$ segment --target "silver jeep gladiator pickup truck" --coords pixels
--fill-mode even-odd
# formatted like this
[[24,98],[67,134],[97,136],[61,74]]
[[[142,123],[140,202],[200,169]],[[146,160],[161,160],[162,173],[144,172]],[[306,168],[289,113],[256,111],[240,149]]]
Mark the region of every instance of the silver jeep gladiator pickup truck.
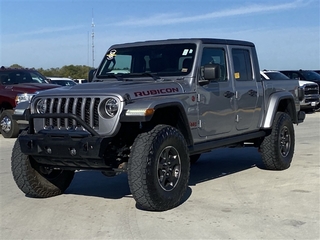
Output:
[[188,186],[190,163],[197,161],[201,154],[220,147],[251,146],[259,149],[266,169],[283,170],[290,166],[294,154],[295,138],[293,125],[304,121],[305,115],[300,110],[299,101],[304,97],[297,80],[262,80],[254,44],[246,41],[218,39],[174,39],[170,40],[149,41],[114,45],[110,47],[98,68],[88,73],[91,83],[53,89],[38,94],[32,99],[28,130],[23,132],[16,141],[12,153],[12,171],[14,179],[19,188],[29,197],[49,197],[61,194],[69,187],[76,170],[98,170],[110,177],[127,171],[130,189],[139,209],[156,211],[164,211],[175,207],[180,204]]

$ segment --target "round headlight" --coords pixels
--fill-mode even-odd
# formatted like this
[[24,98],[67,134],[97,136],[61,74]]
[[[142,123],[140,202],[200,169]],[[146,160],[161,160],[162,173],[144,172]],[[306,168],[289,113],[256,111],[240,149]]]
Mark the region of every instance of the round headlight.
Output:
[[47,100],[39,99],[41,100],[37,101],[36,106],[36,112],[40,114],[42,114],[46,113],[47,108],[46,101]]
[[117,114],[119,107],[119,105],[116,99],[112,98],[110,98],[106,100],[105,105],[105,111],[108,116],[109,117],[113,117]]

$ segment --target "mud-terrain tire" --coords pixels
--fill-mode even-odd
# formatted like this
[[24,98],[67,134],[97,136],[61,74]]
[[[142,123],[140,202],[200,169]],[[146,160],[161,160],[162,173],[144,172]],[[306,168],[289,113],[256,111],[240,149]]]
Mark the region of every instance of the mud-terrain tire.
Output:
[[[33,158],[26,155],[21,152],[20,147],[19,140],[17,139],[12,150],[11,165],[12,174],[15,181],[20,190],[26,194],[26,196],[38,198],[43,198],[50,197],[62,194],[69,186],[74,176],[74,171],[54,170],[40,166]],[[20,133],[24,135],[24,132]]]
[[19,135],[19,131],[20,131],[18,123],[12,118],[13,112],[13,110],[5,110],[1,113],[0,118],[0,125],[1,123],[0,129],[1,133],[4,138],[15,138]]
[[262,155],[262,159],[266,169],[273,170],[284,170],[290,167],[292,160],[294,152],[295,140],[294,128],[290,117],[287,113],[281,112],[277,112],[272,126],[271,134],[265,137],[260,147]]
[[190,162],[186,142],[182,134],[176,128],[165,125],[157,125],[155,128],[148,132],[138,135],[135,140],[132,147],[128,164],[128,176],[129,186],[138,208],[153,211],[163,211],[171,209],[179,205],[186,191],[188,185],[190,170]]

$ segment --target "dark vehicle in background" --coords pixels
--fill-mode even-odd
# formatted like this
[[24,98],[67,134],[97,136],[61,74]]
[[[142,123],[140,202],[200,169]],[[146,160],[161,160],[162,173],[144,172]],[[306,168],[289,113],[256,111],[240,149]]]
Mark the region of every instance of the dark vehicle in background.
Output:
[[311,81],[317,83],[320,89],[320,74],[315,71],[307,70],[303,70],[299,69],[301,70],[280,70],[280,72],[284,74],[290,78],[291,79],[303,80],[307,81]]
[[4,138],[13,138],[18,136],[20,129],[26,127],[29,122],[25,121],[27,117],[27,113],[21,114],[21,121],[13,119],[13,115],[14,109],[17,104],[24,102],[29,102],[34,95],[38,92],[44,90],[59,87],[58,85],[53,84],[49,84],[45,76],[42,75],[37,71],[33,69],[7,68],[2,66],[0,70],[0,132]]
[[61,86],[73,86],[77,84],[77,83],[70,78],[60,77],[48,77],[46,78],[50,81],[49,82],[53,84],[57,84]]
[[278,71],[268,70],[262,70],[261,72],[260,70],[260,74],[262,78],[262,79],[267,80],[287,80],[291,79],[282,73]]
[[[304,93],[304,97],[300,102],[300,107],[301,109],[306,111],[310,110],[313,111],[319,108],[319,86],[315,83],[311,81],[299,80],[299,86],[303,89]],[[262,79],[269,80],[290,80],[290,78],[284,74],[278,71],[268,70],[264,70],[260,72]]]

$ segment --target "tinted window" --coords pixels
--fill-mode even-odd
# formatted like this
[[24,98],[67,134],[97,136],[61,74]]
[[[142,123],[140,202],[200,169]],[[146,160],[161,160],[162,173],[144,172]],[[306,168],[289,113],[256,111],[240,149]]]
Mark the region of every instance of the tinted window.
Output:
[[154,73],[161,76],[176,76],[187,75],[191,71],[193,63],[196,46],[195,44],[167,44],[165,45],[160,45],[144,46],[113,49],[109,50],[105,56],[98,70],[97,78],[103,78],[111,74],[120,74],[125,77],[131,77],[140,76],[145,73]]
[[297,73],[294,72],[288,75],[292,76],[290,78],[294,79],[298,79],[299,80],[300,79],[300,75]]
[[27,71],[19,70],[15,70],[13,71],[8,71],[0,72],[0,79],[2,84],[5,85],[21,84],[26,83],[48,83],[44,76],[37,72]]
[[232,52],[233,63],[234,71],[234,76],[236,80],[241,81],[249,80],[253,80],[252,68],[250,58],[250,53],[248,50],[244,49],[233,49]]
[[305,80],[320,80],[320,75],[318,73],[311,71],[301,71],[300,73],[304,76]]
[[77,84],[73,81],[67,80],[51,80],[51,83],[56,84],[63,86],[72,86]]
[[216,48],[204,48],[203,51],[201,61],[201,66],[203,66],[209,64],[219,64],[220,68],[220,76],[219,81],[226,81],[227,79],[227,71],[226,62],[225,51],[224,49]]
[[285,75],[279,72],[264,72],[264,74],[265,74],[270,78],[268,79],[275,80],[273,79],[278,80],[287,80],[291,78],[289,78]]

